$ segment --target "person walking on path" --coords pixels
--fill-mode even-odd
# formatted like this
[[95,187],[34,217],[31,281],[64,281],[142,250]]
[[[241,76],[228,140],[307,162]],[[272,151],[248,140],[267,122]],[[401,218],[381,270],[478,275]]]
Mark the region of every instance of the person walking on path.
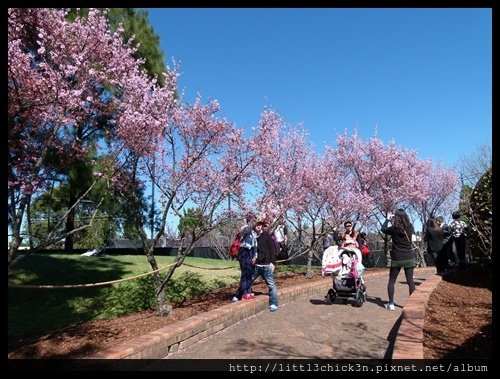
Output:
[[269,309],[272,313],[278,309],[278,298],[277,289],[274,278],[274,272],[276,265],[276,257],[277,253],[273,239],[270,233],[264,229],[268,226],[265,221],[261,220],[256,223],[255,230],[258,236],[257,239],[257,257],[252,278],[252,282],[259,276],[263,278],[267,285],[269,290]]
[[[385,221],[381,229],[383,233],[392,237],[391,264],[389,275],[389,279],[387,287],[389,301],[385,306],[387,310],[395,311],[394,296],[394,291],[395,283],[401,268],[404,268],[406,279],[409,289],[410,296],[415,291],[415,285],[413,280],[415,261],[411,243],[411,237],[414,232],[414,229],[406,212],[402,209],[398,209],[394,215],[389,212],[388,217]],[[388,225],[392,222],[392,225]]]

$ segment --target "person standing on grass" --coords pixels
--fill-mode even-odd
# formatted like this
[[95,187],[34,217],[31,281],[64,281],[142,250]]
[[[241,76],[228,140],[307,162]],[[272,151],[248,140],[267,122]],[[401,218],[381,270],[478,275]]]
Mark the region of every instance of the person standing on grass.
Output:
[[391,263],[389,275],[389,279],[387,288],[389,301],[385,306],[387,310],[395,311],[394,294],[395,283],[401,268],[404,268],[410,296],[414,291],[415,285],[413,279],[415,263],[414,255],[411,243],[411,237],[414,232],[414,229],[406,212],[402,209],[398,209],[394,215],[390,211],[381,229],[383,233],[392,237]]
[[277,253],[273,239],[271,235],[267,230],[267,224],[265,220],[259,220],[255,226],[255,230],[258,236],[257,239],[257,257],[252,278],[252,282],[259,276],[263,278],[267,285],[269,290],[269,310],[274,313],[278,308],[278,297],[277,290],[274,278],[274,272],[276,265],[276,257]]

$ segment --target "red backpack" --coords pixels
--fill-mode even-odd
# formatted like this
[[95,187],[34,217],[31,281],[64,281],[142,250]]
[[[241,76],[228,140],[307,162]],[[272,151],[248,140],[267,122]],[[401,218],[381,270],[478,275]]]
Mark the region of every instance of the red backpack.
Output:
[[364,243],[363,243],[361,247],[361,252],[362,256],[366,256],[370,254],[370,250],[368,244]]
[[239,254],[240,242],[240,237],[239,233],[237,233],[232,244],[231,244],[229,252],[229,257],[232,259],[237,259]]

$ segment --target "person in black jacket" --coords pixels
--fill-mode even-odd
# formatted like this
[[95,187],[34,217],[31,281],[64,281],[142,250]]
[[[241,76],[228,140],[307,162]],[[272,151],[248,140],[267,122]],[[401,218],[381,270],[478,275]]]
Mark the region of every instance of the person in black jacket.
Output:
[[[414,231],[413,227],[406,212],[402,209],[398,209],[393,216],[390,212],[381,229],[383,233],[392,237],[391,264],[388,285],[388,293],[389,301],[385,306],[387,310],[395,311],[394,296],[394,287],[401,268],[404,268],[410,296],[414,291],[415,285],[413,279],[415,261],[411,243],[411,237]],[[388,225],[392,222],[391,226]]]
[[460,219],[461,215],[459,211],[452,212],[453,221],[451,222],[449,226],[451,234],[450,250],[452,250],[451,245],[454,244],[458,258],[459,268],[466,268],[466,245],[467,241],[468,227],[466,223]]
[[277,288],[274,279],[274,272],[276,265],[276,256],[277,254],[274,241],[271,235],[267,230],[267,223],[261,219],[255,226],[255,230],[258,236],[257,239],[257,257],[254,268],[254,272],[252,278],[252,283],[257,277],[261,276],[267,284],[269,291],[269,310],[274,313],[278,308],[278,299]]
[[451,230],[449,226],[445,224],[444,219],[441,215],[435,218],[436,224],[436,228],[440,229],[442,234],[442,248],[438,255],[440,257],[437,259],[443,262],[443,270],[449,269],[450,263],[455,266],[455,261],[456,259],[452,251],[451,244]]
[[443,253],[443,230],[437,224],[435,218],[431,218],[427,220],[425,228],[424,240],[427,244],[427,253],[433,258],[436,269],[438,273],[442,271],[446,270],[448,263],[448,259],[446,253]]

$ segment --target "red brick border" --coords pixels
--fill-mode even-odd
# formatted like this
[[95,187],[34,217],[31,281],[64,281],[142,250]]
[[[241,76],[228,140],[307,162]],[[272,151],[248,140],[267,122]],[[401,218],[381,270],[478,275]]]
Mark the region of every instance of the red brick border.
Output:
[[392,359],[424,359],[423,348],[423,333],[425,314],[430,295],[443,278],[437,274],[430,277],[417,287],[413,294],[408,299],[402,311],[402,321],[399,327],[396,337],[392,355]]

